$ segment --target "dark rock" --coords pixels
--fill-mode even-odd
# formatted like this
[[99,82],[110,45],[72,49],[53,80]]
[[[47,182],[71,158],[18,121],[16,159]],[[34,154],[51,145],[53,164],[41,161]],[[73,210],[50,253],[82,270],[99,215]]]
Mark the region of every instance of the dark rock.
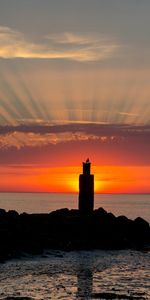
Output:
[[146,300],[146,298],[145,297],[128,295],[123,294],[109,293],[96,293],[92,295],[92,298],[95,299],[106,299],[104,300],[108,299],[110,300],[112,299],[117,300],[121,299],[121,300],[125,299],[126,300]]
[[133,248],[144,249],[144,247],[150,245],[150,227],[148,223],[140,217],[133,221],[124,216],[116,217],[111,213],[107,213],[102,207],[89,214],[82,214],[77,210],[62,209],[46,214],[29,214],[23,213],[19,215],[16,211],[11,211],[7,212],[0,210],[2,216],[0,216],[0,240],[1,244],[0,251],[0,260],[1,262],[14,257],[19,257],[21,253],[42,254],[44,249],[53,249],[69,251],[71,250],[96,249],[118,249]]
[[18,212],[17,212],[14,210],[9,210],[7,214],[8,217],[13,218],[17,218],[19,216]]
[[0,217],[4,217],[6,215],[6,211],[4,209],[0,209]]
[[59,209],[55,211],[51,212],[50,213],[51,216],[64,216],[68,215],[69,209],[67,208],[62,208],[64,209]]
[[100,216],[98,217],[105,218],[107,216],[107,212],[101,207],[102,208],[99,208],[94,211],[95,215]]
[[135,225],[137,229],[147,232],[149,229],[149,223],[142,218],[140,217],[139,217],[135,219],[134,222]]

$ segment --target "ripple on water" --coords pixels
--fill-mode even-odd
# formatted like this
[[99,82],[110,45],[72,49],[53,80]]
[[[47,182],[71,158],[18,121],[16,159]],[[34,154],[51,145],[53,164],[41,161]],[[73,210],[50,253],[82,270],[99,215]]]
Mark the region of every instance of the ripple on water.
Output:
[[[21,260],[8,262],[4,265],[0,265],[0,299],[16,299],[14,297],[31,297],[25,299],[45,300],[52,299],[70,300],[75,299],[91,299],[97,297],[97,299],[137,299],[141,300],[150,299],[150,253],[145,253],[134,251],[82,251],[65,253],[65,252],[52,251],[43,257],[29,258]],[[127,298],[114,298],[117,297],[121,297],[122,294]],[[19,299],[24,299],[26,298],[16,298]]]

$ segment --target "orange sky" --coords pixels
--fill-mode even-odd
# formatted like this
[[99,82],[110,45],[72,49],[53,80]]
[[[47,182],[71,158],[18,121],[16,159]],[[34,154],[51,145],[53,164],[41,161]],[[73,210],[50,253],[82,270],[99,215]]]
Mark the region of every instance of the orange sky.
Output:
[[101,193],[150,193],[150,54],[149,24],[150,6],[150,1],[122,1],[118,0],[108,1],[104,0],[60,1],[35,0],[29,1],[0,1],[0,191],[78,192],[78,178],[82,168],[82,161],[89,157],[92,163],[92,171],[95,176],[95,191]]
[[[17,168],[13,166],[5,166],[1,168],[0,177],[0,190],[5,191],[46,192],[78,192],[78,181],[79,175],[82,171],[82,166],[62,167],[51,168],[45,167],[27,166],[23,168],[19,167]],[[150,176],[150,166],[96,166],[92,166],[92,172],[95,176],[95,192],[98,193],[146,193],[150,192],[149,188]]]
[[100,193],[150,193],[150,158],[149,154],[150,144],[150,130],[148,125],[142,126],[137,126],[98,124],[72,124],[48,126],[44,125],[40,126],[36,125],[5,126],[1,127],[0,152],[0,191],[45,192],[78,192],[78,182],[79,174],[82,173],[82,161],[89,157],[92,163],[92,172],[95,176],[95,192]]

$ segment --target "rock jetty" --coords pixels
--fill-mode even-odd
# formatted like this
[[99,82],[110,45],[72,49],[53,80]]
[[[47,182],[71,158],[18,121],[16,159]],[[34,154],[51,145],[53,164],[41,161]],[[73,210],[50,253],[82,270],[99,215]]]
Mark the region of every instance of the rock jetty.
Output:
[[66,208],[43,214],[32,214],[22,213],[20,214],[15,211],[11,210],[7,212],[3,209],[0,209],[0,262],[16,257],[20,257],[23,253],[36,254],[41,254],[46,249],[59,249],[68,251],[72,250],[99,249],[128,249],[126,248],[143,249],[150,245],[150,227],[148,222],[139,217],[134,220],[131,220],[124,216],[115,217],[112,213],[108,213],[102,208],[97,209],[89,214],[83,214],[78,210],[70,210]]

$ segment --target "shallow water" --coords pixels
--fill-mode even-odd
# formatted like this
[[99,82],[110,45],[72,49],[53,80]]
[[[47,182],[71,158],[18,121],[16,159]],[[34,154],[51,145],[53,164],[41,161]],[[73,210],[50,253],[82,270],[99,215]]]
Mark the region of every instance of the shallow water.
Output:
[[150,252],[127,251],[86,251],[70,252],[54,251],[45,253],[44,257],[29,258],[25,258],[21,260],[16,260],[10,261],[0,266],[0,299],[3,299],[7,296],[30,296],[37,300],[60,299],[70,300],[75,299],[94,299],[94,294],[110,292],[117,296],[123,294],[127,296],[131,295],[135,297],[139,297],[139,300],[143,299],[150,300]]

